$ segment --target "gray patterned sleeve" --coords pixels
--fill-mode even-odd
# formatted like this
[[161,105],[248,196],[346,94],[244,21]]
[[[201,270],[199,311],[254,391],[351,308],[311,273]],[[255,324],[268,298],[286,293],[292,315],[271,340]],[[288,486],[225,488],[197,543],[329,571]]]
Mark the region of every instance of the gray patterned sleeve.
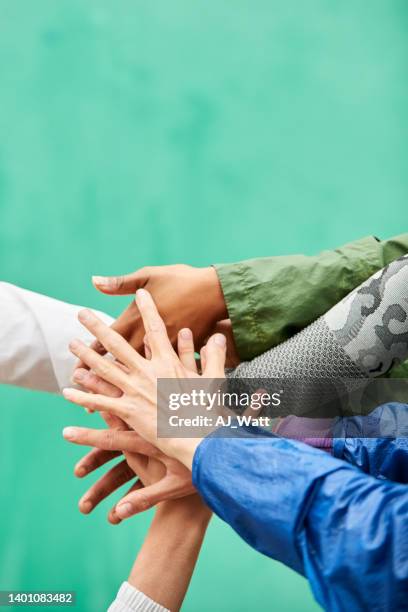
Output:
[[384,375],[395,365],[408,358],[408,256],[403,256],[374,275],[306,329],[287,341],[248,362],[244,362],[229,374],[229,378],[338,378],[342,377],[357,378],[376,377]]

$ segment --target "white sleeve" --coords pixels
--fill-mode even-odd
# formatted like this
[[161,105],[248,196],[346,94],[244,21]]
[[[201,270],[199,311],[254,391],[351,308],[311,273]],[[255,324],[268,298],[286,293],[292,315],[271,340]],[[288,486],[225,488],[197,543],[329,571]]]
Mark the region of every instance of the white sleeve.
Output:
[[[93,338],[80,324],[77,319],[77,313],[82,307],[73,305],[2,282],[0,282],[0,383],[24,387],[44,391],[59,393],[64,387],[72,385],[70,379],[76,358],[68,351],[68,344],[74,338],[79,338],[88,343]],[[113,321],[108,315],[99,312],[97,313],[108,325]]]
[[108,609],[108,612],[170,612],[168,609],[155,602],[127,582],[123,582],[115,599]]

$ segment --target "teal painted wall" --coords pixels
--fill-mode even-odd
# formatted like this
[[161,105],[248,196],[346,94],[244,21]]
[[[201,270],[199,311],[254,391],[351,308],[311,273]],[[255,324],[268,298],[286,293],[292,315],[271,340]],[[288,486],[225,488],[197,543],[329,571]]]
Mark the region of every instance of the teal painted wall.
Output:
[[[0,0],[0,278],[74,303],[82,303],[118,314],[127,300],[98,296],[89,283],[90,275],[130,271],[142,265],[184,262],[200,265],[264,255],[297,252],[312,253],[371,233],[385,237],[407,229],[408,93],[408,4],[403,0],[296,0],[173,1],[105,0]],[[85,484],[74,480],[71,468],[81,451],[62,442],[60,431],[65,424],[88,423],[90,419],[58,398],[5,387],[0,389],[0,589],[76,589],[81,612],[102,611],[127,573],[151,517],[141,516],[115,529],[105,522],[106,504],[89,517],[81,516],[75,506]],[[305,580],[251,550],[217,519],[211,527],[184,609],[191,612],[269,610],[308,612],[317,609]]]

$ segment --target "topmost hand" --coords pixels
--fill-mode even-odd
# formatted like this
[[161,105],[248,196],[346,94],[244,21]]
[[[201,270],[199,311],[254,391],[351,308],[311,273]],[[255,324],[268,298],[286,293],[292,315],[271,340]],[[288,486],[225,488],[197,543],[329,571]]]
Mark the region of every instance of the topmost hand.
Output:
[[195,370],[193,335],[188,330],[189,338],[183,350],[187,353],[180,358],[172,347],[163,321],[150,294],[145,289],[139,289],[136,293],[136,301],[142,320],[142,324],[146,334],[149,353],[145,358],[136,351],[116,332],[104,324],[95,314],[87,310],[81,311],[78,316],[79,320],[97,339],[116,360],[115,362],[106,359],[78,339],[70,343],[70,350],[102,380],[117,388],[123,394],[118,397],[96,393],[88,393],[75,389],[64,389],[63,394],[68,400],[92,410],[103,411],[120,418],[131,428],[136,430],[144,439],[156,446],[166,454],[177,459],[191,469],[193,453],[199,441],[192,439],[184,439],[176,449],[174,444],[175,439],[157,438],[157,379],[170,378],[182,379],[187,378],[220,379],[224,377],[226,338],[221,334],[216,334],[210,338],[202,352],[202,378]]
[[[186,326],[192,330],[197,348],[201,347],[206,339],[214,330],[216,323],[228,317],[223,293],[214,267],[200,268],[180,264],[155,267],[146,267],[128,275],[115,277],[93,277],[93,283],[98,290],[108,295],[130,295],[143,288],[149,292],[153,299],[165,324],[170,341],[175,347],[178,331]],[[138,351],[143,351],[144,330],[139,310],[133,300],[111,327],[120,334]],[[93,346],[103,353],[103,348]]]

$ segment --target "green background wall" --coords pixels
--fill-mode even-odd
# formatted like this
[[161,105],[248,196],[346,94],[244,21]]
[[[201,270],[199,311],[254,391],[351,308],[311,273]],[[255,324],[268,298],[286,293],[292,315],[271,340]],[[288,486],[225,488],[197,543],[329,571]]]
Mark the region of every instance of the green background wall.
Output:
[[[82,303],[118,314],[128,300],[97,295],[90,284],[90,275],[130,271],[142,265],[184,262],[198,265],[264,255],[298,252],[312,253],[371,233],[384,237],[406,231],[408,186],[407,57],[408,3],[404,0],[237,0],[231,1],[141,0],[0,0],[0,278],[75,303]],[[0,589],[76,589],[79,610],[102,611],[127,573],[151,516],[140,516],[115,529],[106,523],[106,503],[89,517],[80,516],[75,504],[85,486],[72,477],[72,467],[81,452],[62,441],[60,430],[66,424],[89,423],[89,418],[59,398],[4,387],[0,389]],[[185,606],[185,611],[317,610],[306,582],[294,573],[252,551],[218,520],[213,521]]]

